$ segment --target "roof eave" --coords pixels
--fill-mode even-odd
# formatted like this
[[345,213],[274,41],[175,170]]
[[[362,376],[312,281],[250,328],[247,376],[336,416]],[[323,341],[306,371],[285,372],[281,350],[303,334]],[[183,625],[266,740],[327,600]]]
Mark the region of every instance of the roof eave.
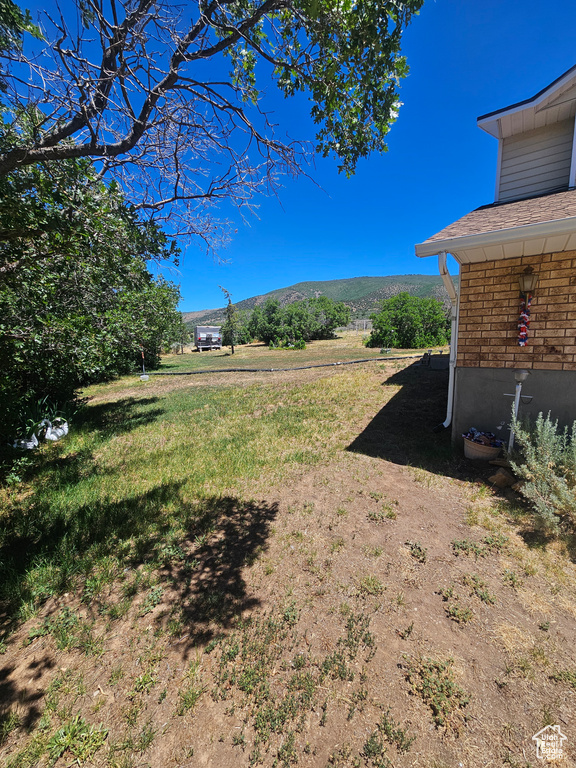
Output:
[[528,255],[537,255],[576,248],[576,215],[556,220],[469,235],[424,242],[415,246],[416,256],[422,258],[438,255],[443,252],[451,253],[460,264],[483,261],[500,260]]
[[532,97],[492,112],[482,115],[477,118],[477,125],[483,130],[496,138],[500,138],[500,120],[504,117],[519,112],[534,109],[560,89],[564,87],[568,82],[576,77],[576,64],[550,84],[536,94]]

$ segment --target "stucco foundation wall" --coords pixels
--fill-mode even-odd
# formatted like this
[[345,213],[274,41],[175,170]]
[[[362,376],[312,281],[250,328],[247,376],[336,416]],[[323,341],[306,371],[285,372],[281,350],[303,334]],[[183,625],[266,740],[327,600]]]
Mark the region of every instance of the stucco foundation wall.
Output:
[[[507,441],[513,398],[504,396],[515,392],[514,370],[507,368],[468,367],[456,369],[454,412],[452,438],[457,445],[462,443],[461,434],[473,426],[483,431],[491,431]],[[519,413],[521,417],[526,416],[535,419],[541,410],[545,415],[549,410],[553,419],[557,419],[561,426],[571,426],[576,419],[576,371],[533,370],[523,385],[522,394],[534,396],[529,404],[521,403]],[[499,430],[499,426],[503,421],[505,426]]]
[[[537,370],[576,370],[576,251],[564,252],[462,265],[460,280],[460,310],[457,365],[462,368],[525,368]],[[539,275],[532,303],[528,347],[518,347],[519,290],[518,277],[528,265]]]

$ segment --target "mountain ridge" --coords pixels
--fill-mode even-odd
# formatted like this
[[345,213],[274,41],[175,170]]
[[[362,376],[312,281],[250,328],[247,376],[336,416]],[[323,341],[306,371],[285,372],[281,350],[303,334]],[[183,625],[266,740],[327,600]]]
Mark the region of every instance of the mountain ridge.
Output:
[[[336,301],[342,301],[350,307],[352,319],[364,318],[377,311],[381,301],[404,291],[423,298],[433,297],[447,303],[448,295],[439,275],[427,275],[410,274],[375,277],[366,276],[322,281],[303,281],[287,287],[274,290],[248,298],[234,304],[240,310],[248,311],[272,298],[276,299],[284,306],[298,300],[308,299],[323,295]],[[225,307],[212,309],[182,312],[183,321],[189,325],[215,325],[223,322]]]

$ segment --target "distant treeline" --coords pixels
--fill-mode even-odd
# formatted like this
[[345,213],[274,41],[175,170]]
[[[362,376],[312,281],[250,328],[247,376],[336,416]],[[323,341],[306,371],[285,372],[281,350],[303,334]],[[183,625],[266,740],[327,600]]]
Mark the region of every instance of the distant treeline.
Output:
[[[275,347],[301,347],[308,341],[333,338],[335,329],[345,327],[350,321],[350,309],[344,303],[322,296],[321,297],[295,301],[283,307],[277,299],[269,298],[264,304],[256,306],[250,313],[235,310],[223,327],[224,344],[244,344],[256,340]],[[450,336],[450,324],[449,315],[443,303],[435,298],[421,298],[402,292],[395,297],[382,301],[380,311],[371,316],[372,330],[365,344],[370,347],[419,348],[447,344]]]
[[[350,310],[352,319],[367,319],[371,314],[379,312],[383,300],[391,298],[402,292],[422,298],[436,298],[448,305],[449,299],[439,275],[395,275],[382,277],[361,277],[324,281],[311,281],[298,283],[288,287],[274,290],[266,294],[254,296],[235,303],[237,311],[249,313],[257,306],[262,306],[267,299],[275,299],[283,306],[298,301],[324,296],[338,302],[344,303]],[[221,325],[225,319],[225,307],[199,312],[183,312],[183,320],[190,327],[197,325]]]

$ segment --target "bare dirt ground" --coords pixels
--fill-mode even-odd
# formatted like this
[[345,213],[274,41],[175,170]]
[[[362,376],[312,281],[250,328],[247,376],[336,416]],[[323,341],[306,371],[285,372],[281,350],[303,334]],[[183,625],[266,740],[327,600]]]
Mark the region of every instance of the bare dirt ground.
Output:
[[[61,711],[107,729],[106,739],[85,765],[235,768],[249,765],[312,767],[420,767],[539,766],[533,734],[548,725],[558,725],[566,738],[558,765],[576,765],[575,688],[576,572],[566,545],[539,539],[517,509],[517,498],[500,496],[486,484],[489,467],[449,457],[447,435],[430,440],[430,428],[444,417],[445,375],[409,369],[393,373],[399,390],[391,405],[351,426],[349,440],[331,463],[296,471],[279,487],[253,486],[252,497],[219,499],[216,526],[211,535],[180,542],[185,558],[167,564],[161,576],[162,596],[154,605],[149,593],[138,593],[125,613],[103,615],[100,604],[121,605],[122,596],[117,586],[87,605],[71,593],[49,604],[13,636],[0,662],[0,701],[15,706],[25,727],[11,734],[0,749],[0,762],[21,754],[19,765],[70,765],[83,760],[72,749],[35,762],[31,741],[42,739],[42,718]],[[30,639],[30,630],[65,605],[80,611],[81,618],[95,622],[93,634],[101,645],[92,652],[58,649],[53,634]],[[336,370],[292,373],[304,379],[338,375]],[[198,386],[197,377],[191,377],[177,386]]]

